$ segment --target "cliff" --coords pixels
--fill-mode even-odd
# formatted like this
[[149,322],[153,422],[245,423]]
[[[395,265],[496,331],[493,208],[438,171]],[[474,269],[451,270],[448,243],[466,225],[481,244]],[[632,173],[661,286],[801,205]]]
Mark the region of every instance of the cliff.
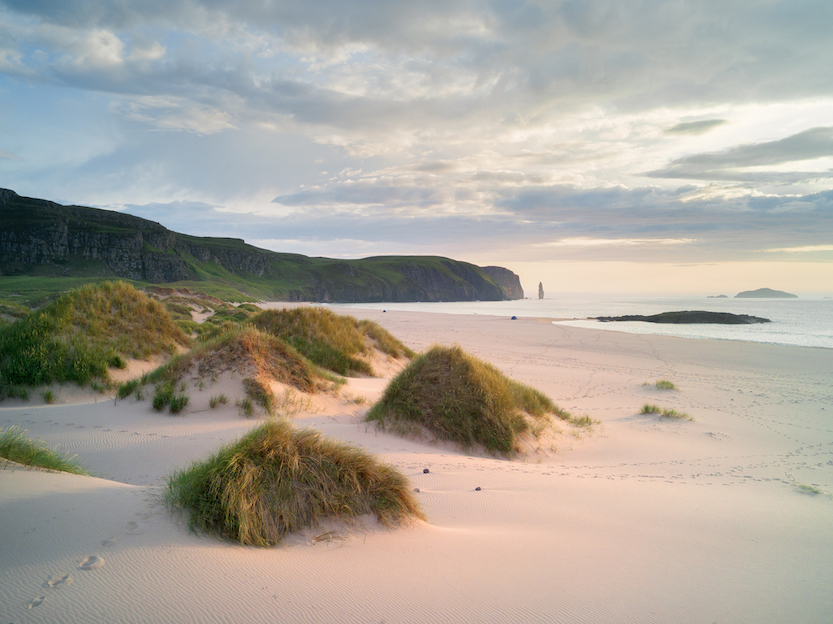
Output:
[[158,223],[123,213],[79,206],[63,206],[46,200],[21,197],[12,191],[0,188],[0,275],[22,275],[52,277],[118,277],[151,284],[182,284],[197,288],[211,284],[228,286],[252,298],[341,302],[501,300],[523,298],[523,293],[518,276],[503,267],[481,267],[447,258],[420,256],[388,256],[349,261],[273,252],[254,247],[239,239],[195,237],[170,231]]

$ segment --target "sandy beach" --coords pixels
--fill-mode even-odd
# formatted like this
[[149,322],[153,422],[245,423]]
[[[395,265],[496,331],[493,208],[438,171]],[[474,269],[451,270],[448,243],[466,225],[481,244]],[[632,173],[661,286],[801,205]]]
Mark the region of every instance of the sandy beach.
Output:
[[[457,344],[516,379],[547,393],[559,406],[602,422],[590,432],[560,435],[553,450],[513,461],[477,456],[379,432],[361,420],[370,403],[382,394],[388,379],[353,378],[343,392],[344,398],[292,416],[296,423],[366,448],[408,474],[429,519],[394,531],[367,522],[350,527],[322,527],[291,538],[285,546],[269,549],[246,547],[189,532],[187,518],[168,511],[160,500],[167,476],[248,431],[259,421],[242,417],[233,403],[211,411],[207,401],[219,388],[190,389],[192,400],[182,416],[154,413],[148,400],[118,401],[100,395],[63,402],[71,393],[56,388],[57,404],[0,402],[0,427],[15,425],[78,459],[96,478],[6,467],[0,470],[0,622],[375,622],[454,622],[727,623],[830,622],[833,599],[833,350],[641,335],[559,326],[548,320],[337,309],[376,321],[417,352],[435,344]],[[639,413],[646,402],[689,413],[694,420],[671,420]],[[672,380],[678,390],[657,390],[653,384],[658,379]]]

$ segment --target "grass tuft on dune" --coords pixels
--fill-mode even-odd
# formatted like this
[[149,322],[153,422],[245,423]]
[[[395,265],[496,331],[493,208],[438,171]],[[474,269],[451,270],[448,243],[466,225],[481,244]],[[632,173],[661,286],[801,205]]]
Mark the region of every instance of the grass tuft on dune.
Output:
[[546,396],[534,389],[507,378],[497,368],[466,353],[459,346],[451,347],[434,346],[416,359],[389,384],[381,400],[372,407],[367,416],[368,420],[402,433],[408,433],[414,426],[425,428],[438,439],[451,441],[465,448],[481,445],[490,451],[510,455],[516,450],[518,435],[531,429],[530,420],[546,423],[551,413],[564,420],[570,420],[570,414],[558,407]]
[[[161,353],[173,353],[178,347],[190,344],[190,340],[171,319],[165,307],[125,282],[89,284],[64,295],[41,310],[30,313],[9,326],[0,328],[0,374],[3,386],[32,386],[54,382],[74,382],[84,385],[96,378],[106,380],[108,367],[125,367],[125,358],[144,358]],[[0,396],[6,393],[0,389]]]
[[48,448],[42,440],[34,440],[26,436],[26,432],[22,431],[17,427],[13,426],[7,429],[0,429],[0,457],[20,464],[82,475],[88,474],[82,467],[71,458],[67,458]]
[[189,511],[192,529],[219,535],[246,545],[271,546],[278,544],[289,533],[311,527],[325,519],[348,519],[372,512],[383,525],[391,526],[411,518],[425,519],[406,477],[393,467],[383,464],[363,449],[328,439],[311,429],[297,430],[284,420],[272,420],[253,430],[240,440],[223,448],[205,461],[197,462],[169,478],[166,499],[169,505]]
[[373,375],[374,371],[368,361],[362,358],[371,353],[373,346],[393,357],[413,357],[413,352],[380,326],[372,321],[359,321],[353,317],[338,315],[326,309],[310,307],[300,307],[295,309],[267,310],[253,317],[252,321],[255,326],[284,340],[317,365],[342,375],[353,373]]

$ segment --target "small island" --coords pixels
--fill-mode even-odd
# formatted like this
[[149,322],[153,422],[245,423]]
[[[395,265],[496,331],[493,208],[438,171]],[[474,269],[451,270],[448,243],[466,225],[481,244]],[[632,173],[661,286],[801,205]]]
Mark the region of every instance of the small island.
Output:
[[728,298],[728,296],[724,294],[720,294],[722,295],[712,296],[707,296],[707,298],[723,299]]
[[772,322],[768,319],[742,314],[736,314],[724,312],[696,311],[674,311],[647,316],[641,315],[629,315],[614,317],[594,317],[601,322],[626,321],[639,321],[664,324],[719,324],[734,325],[763,323]]
[[753,291],[744,291],[737,294],[734,298],[798,298],[797,295],[768,288],[761,288]]

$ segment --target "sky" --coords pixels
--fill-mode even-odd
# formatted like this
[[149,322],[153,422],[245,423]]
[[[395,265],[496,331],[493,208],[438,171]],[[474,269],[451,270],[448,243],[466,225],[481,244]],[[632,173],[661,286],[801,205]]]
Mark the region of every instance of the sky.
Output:
[[536,297],[539,280],[547,293],[726,294],[763,287],[812,294],[833,293],[833,3],[828,0],[614,1],[298,0],[0,0],[0,186],[26,196],[129,212],[161,223],[172,230],[203,236],[232,236],[264,249],[343,258],[396,254],[441,255],[482,265],[503,265],[519,274],[527,294]]

